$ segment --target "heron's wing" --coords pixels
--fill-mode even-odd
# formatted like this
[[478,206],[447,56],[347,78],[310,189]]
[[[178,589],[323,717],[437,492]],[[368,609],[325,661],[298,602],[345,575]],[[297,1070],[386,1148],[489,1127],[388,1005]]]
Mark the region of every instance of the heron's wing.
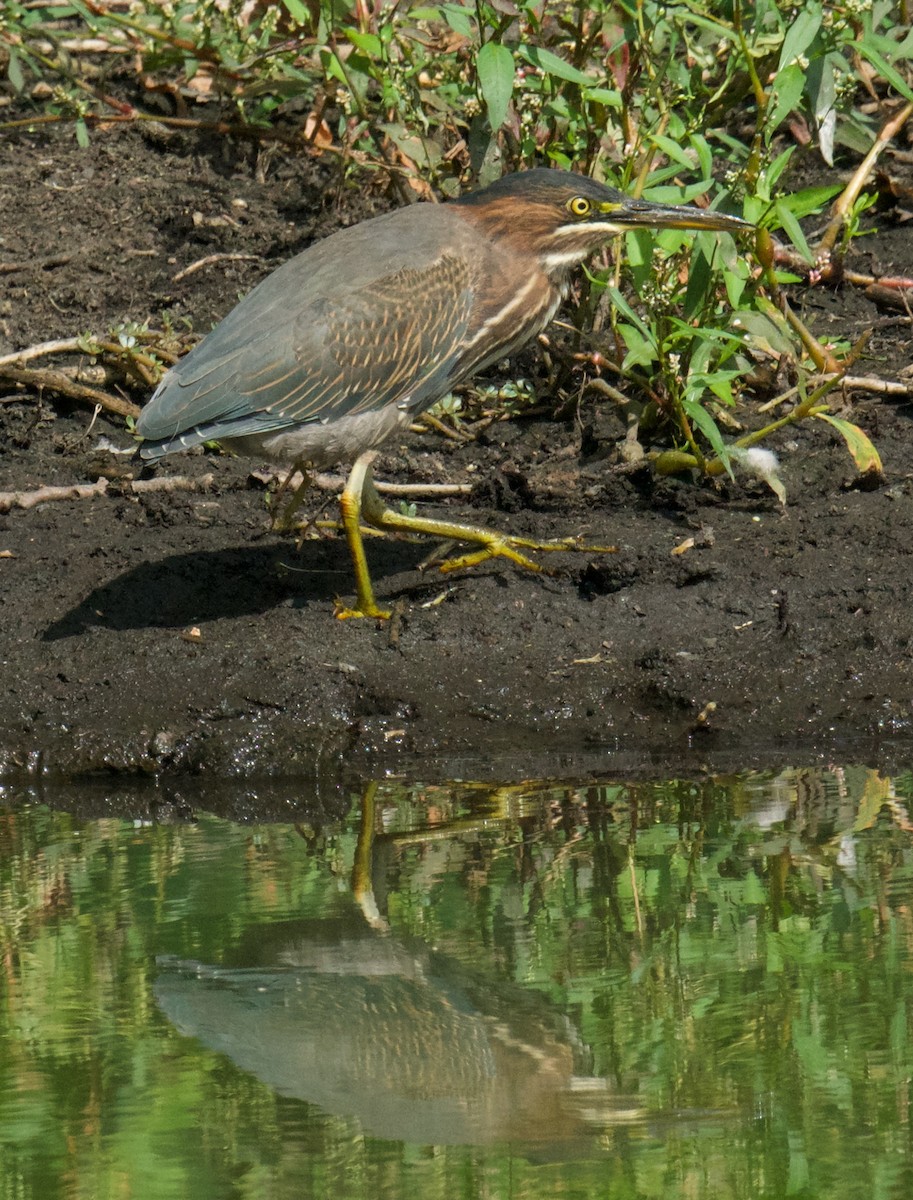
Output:
[[208,438],[266,431],[299,422],[331,419],[399,404],[417,411],[437,400],[462,375],[461,364],[474,301],[468,226],[441,219],[444,212],[432,210],[433,220],[412,210],[409,242],[384,255],[382,268],[371,269],[372,229],[391,240],[381,223],[392,224],[402,211],[333,236],[286,263],[254,289],[202,343],[170,370],[143,412],[136,428],[146,440],[165,440],[205,425]]
[[[461,357],[474,300],[467,259],[446,252],[424,268],[404,267],[340,302],[326,301],[318,317],[312,306],[298,318],[295,345],[299,351],[293,363],[285,354],[277,374],[274,363],[264,363],[256,373],[248,370],[246,392],[255,406],[295,422],[362,413],[396,403],[417,411],[441,396]],[[304,348],[307,363],[302,363],[300,348]]]

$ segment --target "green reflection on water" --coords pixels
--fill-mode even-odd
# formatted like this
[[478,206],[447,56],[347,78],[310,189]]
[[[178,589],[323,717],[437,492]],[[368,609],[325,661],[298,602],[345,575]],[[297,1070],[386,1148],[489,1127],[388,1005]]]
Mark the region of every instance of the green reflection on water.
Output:
[[0,1197],[341,1197],[899,1197],[913,1194],[910,1120],[913,843],[908,805],[913,780],[860,769],[654,784],[369,789],[342,827],[241,826],[203,816],[194,824],[138,826],[118,820],[81,821],[36,806],[0,809]]

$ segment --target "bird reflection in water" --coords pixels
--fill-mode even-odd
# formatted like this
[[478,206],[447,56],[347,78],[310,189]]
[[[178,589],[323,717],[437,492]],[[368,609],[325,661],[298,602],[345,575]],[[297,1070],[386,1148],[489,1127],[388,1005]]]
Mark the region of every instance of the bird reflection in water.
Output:
[[283,922],[250,930],[227,967],[162,958],[155,991],[159,1006],[180,1032],[225,1055],[281,1095],[305,1100],[336,1116],[354,1119],[368,1135],[423,1144],[521,1144],[556,1147],[593,1140],[595,1128],[640,1119],[625,1097],[612,1093],[604,1080],[581,1075],[586,1052],[569,1021],[538,994],[477,977],[457,960],[391,935],[375,903],[370,879],[374,836],[374,790],[370,789],[363,802],[361,829],[353,874],[353,892],[358,902],[350,916],[339,920]]

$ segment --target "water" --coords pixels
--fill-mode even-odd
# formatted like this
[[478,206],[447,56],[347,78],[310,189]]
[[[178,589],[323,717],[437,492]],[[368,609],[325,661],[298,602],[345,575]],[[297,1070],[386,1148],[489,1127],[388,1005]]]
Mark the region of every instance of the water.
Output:
[[514,787],[366,785],[345,820],[329,826],[236,824],[203,814],[171,824],[81,819],[42,806],[10,802],[0,815],[0,1199],[395,1198],[605,1197],[609,1198],[906,1197],[913,1194],[910,1109],[913,1068],[913,777],[849,768],[689,781]]

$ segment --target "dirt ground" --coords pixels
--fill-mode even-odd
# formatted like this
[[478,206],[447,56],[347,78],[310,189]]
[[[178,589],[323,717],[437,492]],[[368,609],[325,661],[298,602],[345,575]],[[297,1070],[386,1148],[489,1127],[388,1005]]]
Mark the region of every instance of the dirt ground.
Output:
[[[451,578],[415,569],[429,546],[372,540],[368,551],[380,598],[406,605],[396,628],[334,618],[332,601],[353,591],[346,545],[332,536],[303,546],[269,530],[263,491],[247,482],[253,463],[200,453],[169,459],[160,472],[215,476],[208,491],[55,502],[0,515],[0,778],[27,780],[113,775],[323,781],[399,772],[420,778],[593,777],[663,768],[683,772],[822,760],[908,761],[913,715],[910,406],[852,394],[840,402],[876,442],[885,463],[884,484],[861,490],[843,443],[821,425],[780,439],[787,507],[758,483],[706,485],[622,473],[612,457],[622,426],[615,413],[588,400],[567,423],[529,419],[495,424],[473,445],[420,434],[389,445],[377,466],[378,479],[474,483],[472,495],[437,507],[451,516],[542,538],[575,534],[620,547],[615,555],[562,554],[559,575],[537,575],[495,563]],[[0,150],[0,354],[129,320],[159,325],[163,308],[205,330],[263,275],[314,239],[387,205],[383,194],[337,188],[331,166],[214,140],[120,129],[93,132],[90,148],[79,150],[68,128],[5,137]],[[1,385],[0,390],[0,491],[89,482],[100,435],[128,445],[123,422],[92,418],[86,407]],[[910,320],[881,312],[855,289],[798,292],[796,302],[819,336],[849,339],[874,326],[866,369],[894,378],[909,365]],[[913,272],[910,229],[887,213],[852,249],[859,270]],[[216,262],[175,283],[181,269],[215,252],[253,256]],[[689,536],[695,548],[672,553]]]

